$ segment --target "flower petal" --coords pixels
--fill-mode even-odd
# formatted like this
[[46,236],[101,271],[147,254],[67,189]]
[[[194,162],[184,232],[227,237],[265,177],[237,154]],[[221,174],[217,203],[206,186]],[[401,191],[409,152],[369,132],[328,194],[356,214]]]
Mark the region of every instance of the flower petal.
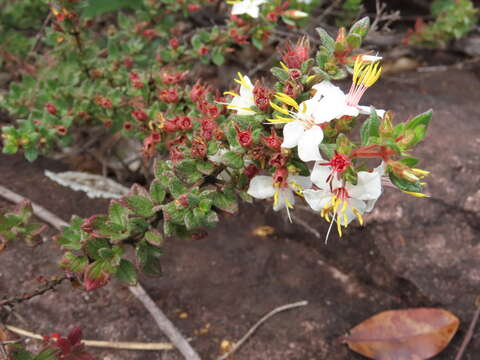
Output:
[[328,182],[327,184],[327,179],[331,173],[332,171],[331,167],[326,165],[320,165],[320,162],[316,162],[314,167],[311,173],[310,179],[315,185],[321,189],[328,190],[330,189]]
[[313,127],[305,131],[299,140],[298,145],[298,154],[301,160],[305,162],[311,161],[322,160],[322,157],[319,150],[319,146],[322,141],[324,136],[322,129],[318,126],[313,126]]
[[[369,115],[371,114],[371,107],[367,106],[360,106],[360,105],[356,108],[358,108],[360,114]],[[386,111],[382,109],[375,109],[378,117],[383,118],[385,114]]]
[[354,209],[360,213],[360,214],[364,214],[366,210],[366,205],[364,201],[359,200],[351,198],[349,199],[348,200],[348,205],[346,209],[345,213],[347,220],[346,225],[344,222],[345,219],[341,217],[341,225],[345,226],[347,225],[353,220],[357,218],[357,216],[353,210]]
[[289,205],[293,206],[295,204],[295,200],[293,192],[290,188],[283,188],[278,190],[279,192],[278,199],[276,203],[275,203],[273,207],[274,211],[278,211],[282,209],[287,207]]
[[247,193],[253,197],[260,199],[264,199],[272,197],[275,193],[275,189],[273,185],[273,178],[270,176],[263,176],[260,175],[253,177],[250,183],[249,188]]
[[382,193],[381,180],[381,175],[377,172],[369,172],[361,171],[357,173],[358,177],[358,181],[357,185],[347,184],[346,187],[348,191],[349,196],[356,199],[363,200],[371,200],[378,199]]
[[318,212],[322,210],[327,203],[331,201],[332,193],[328,190],[316,190],[308,189],[304,191],[304,197],[309,206],[315,211]]
[[309,177],[303,176],[298,176],[292,175],[288,177],[287,182],[292,189],[297,191],[300,190],[302,191],[308,189],[312,186],[312,183]]
[[300,139],[305,131],[305,127],[302,121],[293,121],[286,124],[283,129],[283,134],[284,138],[281,146],[285,148],[292,148],[298,145]]
[[318,98],[328,96],[337,96],[337,97],[341,96],[345,96],[342,90],[338,87],[332,84],[330,81],[325,80],[320,83],[317,84],[312,87],[316,92],[314,96],[314,98]]

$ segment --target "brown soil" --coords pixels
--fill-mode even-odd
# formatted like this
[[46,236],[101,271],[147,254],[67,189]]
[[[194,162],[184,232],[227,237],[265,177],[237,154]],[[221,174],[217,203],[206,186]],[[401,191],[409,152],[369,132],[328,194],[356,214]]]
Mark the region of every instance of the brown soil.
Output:
[[[209,326],[205,334],[194,337],[193,343],[205,360],[218,356],[221,340],[237,340],[265,313],[280,305],[307,299],[310,305],[277,315],[261,327],[236,355],[235,359],[264,360],[362,359],[335,340],[364,319],[382,310],[424,306],[439,306],[451,311],[462,319],[460,331],[446,350],[435,359],[452,359],[460,344],[474,310],[474,297],[479,295],[480,281],[479,213],[480,209],[480,112],[478,108],[480,81],[472,71],[456,70],[450,72],[408,73],[392,78],[387,77],[371,90],[364,103],[392,104],[399,120],[433,107],[435,111],[429,137],[417,152],[424,160],[421,166],[432,171],[429,181],[430,199],[417,199],[388,189],[363,228],[353,225],[342,239],[332,236],[328,245],[298,224],[291,225],[280,215],[259,204],[242,206],[240,216],[228,217],[205,239],[197,241],[171,241],[166,246],[163,262],[164,277],[140,279],[150,294],[185,335],[190,336]],[[19,318],[10,318],[12,323],[39,333],[66,332],[74,325],[80,325],[88,339],[143,341],[165,341],[146,311],[125,287],[113,282],[106,287],[88,294],[63,284],[58,291],[35,299],[18,307]],[[90,200],[84,195],[56,185],[43,175],[43,169],[58,171],[67,167],[45,158],[29,165],[19,156],[0,156],[0,183],[44,206],[67,220],[73,214],[86,216],[105,211],[108,201]],[[15,243],[0,255],[0,296],[17,294],[36,287],[35,276],[56,274],[60,252],[53,243],[48,242],[34,249]],[[175,351],[164,353],[103,350],[93,350],[98,359],[182,359]],[[304,219],[322,235],[326,228],[319,219],[298,209],[294,216]],[[463,360],[479,359],[480,338],[475,336]],[[252,231],[260,225],[271,225],[277,230],[274,235],[264,238],[253,236]]]

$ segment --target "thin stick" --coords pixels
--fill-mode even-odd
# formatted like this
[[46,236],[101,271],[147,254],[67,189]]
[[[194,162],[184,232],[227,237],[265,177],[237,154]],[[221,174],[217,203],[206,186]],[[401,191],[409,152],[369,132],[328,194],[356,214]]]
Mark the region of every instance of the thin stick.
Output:
[[478,297],[477,297],[475,302],[476,308],[476,310],[473,317],[468,330],[466,334],[459,350],[455,358],[455,360],[461,360],[462,357],[466,349],[474,334],[474,332],[475,328],[480,316],[480,296]]
[[[160,329],[164,333],[187,360],[200,360],[200,357],[187,341],[148,295],[141,285],[137,284],[136,286],[129,287],[129,289],[134,296],[139,300],[140,300],[152,316]],[[60,231],[62,227],[68,226],[67,223],[52,213],[40,206],[32,202],[31,202],[35,215],[41,219],[49,223]],[[13,202],[18,203],[29,200],[22,196],[0,185],[0,196],[1,196]]]
[[[112,342],[108,341],[86,340],[81,340],[85,345],[91,347],[108,348],[130,350],[170,350],[175,349],[171,343],[152,343],[130,342]],[[5,325],[6,329],[16,334],[30,338],[41,340],[44,340],[43,336],[10,325]]]
[[137,299],[141,301],[145,307],[150,313],[156,322],[158,326],[162,331],[178,349],[187,360],[200,360],[200,356],[198,354],[178,330],[164,314],[153,301],[140,284],[138,284],[129,288],[132,294],[137,297]]
[[23,201],[29,201],[32,205],[34,213],[37,217],[41,219],[50,224],[58,230],[60,230],[64,227],[68,226],[68,223],[64,221],[57,216],[41,206],[18,194],[0,185],[0,196],[8,200],[17,204]]
[[217,360],[224,360],[231,356],[235,352],[239,349],[254,332],[265,322],[270,318],[278,313],[298,307],[305,306],[309,303],[306,301],[301,301],[295,303],[287,304],[276,308],[261,318],[256,324],[252,326],[242,338],[237,342],[235,344],[231,350],[216,359]]

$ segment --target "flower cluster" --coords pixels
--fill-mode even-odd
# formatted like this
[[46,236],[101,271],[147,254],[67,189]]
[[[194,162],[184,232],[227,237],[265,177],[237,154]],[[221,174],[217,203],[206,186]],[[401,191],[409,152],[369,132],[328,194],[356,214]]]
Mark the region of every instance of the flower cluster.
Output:
[[[407,123],[394,128],[391,122],[391,113],[359,104],[366,90],[376,83],[382,72],[381,57],[359,53],[351,56],[352,84],[347,94],[327,79],[317,81],[318,77],[309,73],[309,68],[300,69],[308,57],[308,46],[297,45],[296,50],[290,50],[287,59],[296,58],[304,60],[281,63],[281,68],[288,76],[292,88],[302,89],[292,93],[277,92],[271,97],[270,110],[259,109],[255,100],[255,87],[249,78],[240,74],[236,81],[240,86],[239,92],[226,92],[232,97],[227,107],[236,114],[236,118],[247,117],[254,121],[254,117],[266,112],[271,116],[264,125],[275,132],[281,130],[283,134],[278,154],[274,154],[266,164],[250,159],[264,174],[255,175],[249,182],[248,194],[257,199],[273,198],[273,207],[275,211],[286,209],[289,219],[297,197],[303,198],[313,211],[318,212],[330,225],[327,240],[334,222],[339,234],[355,219],[363,225],[363,214],[370,212],[381,195],[385,185],[397,186],[403,191],[419,197],[425,196],[420,192],[421,180],[428,172],[407,166],[411,160],[401,159],[418,139],[405,141],[405,128],[418,129],[423,138],[430,114],[423,114]],[[356,144],[348,138],[356,121],[367,116],[361,128],[361,142]],[[377,159],[376,167],[370,168],[365,159]]]

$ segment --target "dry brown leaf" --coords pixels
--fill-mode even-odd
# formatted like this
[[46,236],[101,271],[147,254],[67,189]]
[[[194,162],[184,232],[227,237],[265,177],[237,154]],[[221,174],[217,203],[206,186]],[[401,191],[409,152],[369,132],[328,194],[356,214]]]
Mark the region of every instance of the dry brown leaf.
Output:
[[275,233],[275,229],[273,227],[266,225],[262,226],[260,226],[256,228],[253,230],[253,234],[256,236],[263,237],[267,237],[272,235]]
[[373,316],[351,329],[350,335],[343,339],[348,345],[350,349],[372,359],[391,360],[422,360],[431,358],[443,350],[449,343],[459,327],[459,320],[456,316],[445,310],[433,308],[416,308],[412,309],[385,311]]

